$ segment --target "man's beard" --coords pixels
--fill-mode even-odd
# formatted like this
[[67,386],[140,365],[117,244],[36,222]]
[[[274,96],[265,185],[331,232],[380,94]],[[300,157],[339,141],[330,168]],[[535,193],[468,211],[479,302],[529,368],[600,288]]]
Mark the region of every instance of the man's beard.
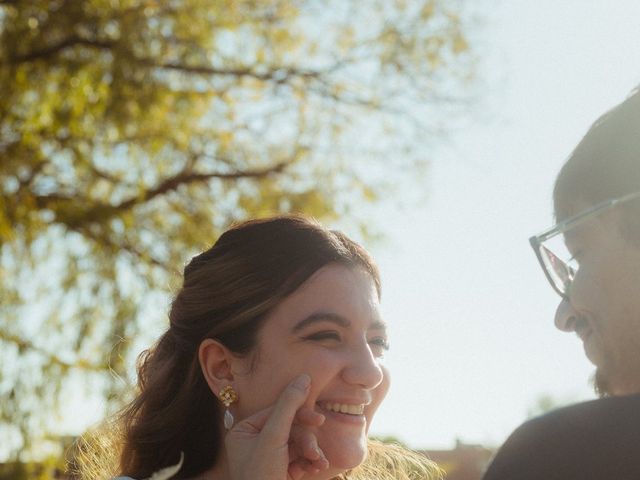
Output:
[[640,394],[640,365],[636,358],[628,359],[624,362],[619,361],[616,363],[611,356],[605,356],[597,368],[592,378],[592,382],[595,393],[601,398],[621,395]]
[[608,377],[601,368],[597,368],[592,378],[592,382],[595,393],[601,398],[607,397],[612,395],[610,388],[609,378]]

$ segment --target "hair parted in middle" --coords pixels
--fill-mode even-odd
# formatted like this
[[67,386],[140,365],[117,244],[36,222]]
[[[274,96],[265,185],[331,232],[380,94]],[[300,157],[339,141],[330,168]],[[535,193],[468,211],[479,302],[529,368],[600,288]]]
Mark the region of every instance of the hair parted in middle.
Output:
[[170,327],[154,347],[144,352],[139,359],[138,374],[139,394],[123,412],[121,417],[124,440],[120,461],[120,472],[135,478],[146,478],[159,469],[177,462],[181,452],[185,452],[184,464],[177,478],[191,477],[208,469],[218,460],[224,434],[220,424],[202,419],[221,418],[221,405],[209,388],[202,374],[198,360],[198,348],[203,339],[214,338],[238,355],[249,355],[255,347],[257,336],[267,314],[323,266],[333,263],[364,269],[373,279],[379,297],[381,290],[379,272],[369,254],[359,245],[340,232],[328,230],[315,221],[301,216],[289,215],[249,221],[237,225],[225,232],[211,248],[193,258],[185,268],[183,285],[173,301],[169,315]]

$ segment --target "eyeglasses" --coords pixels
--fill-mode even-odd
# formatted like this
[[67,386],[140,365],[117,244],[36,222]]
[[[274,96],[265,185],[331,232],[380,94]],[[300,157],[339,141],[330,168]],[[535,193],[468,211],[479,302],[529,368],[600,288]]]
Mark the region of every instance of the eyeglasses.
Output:
[[578,264],[576,260],[568,251],[562,234],[591,218],[617,205],[640,197],[640,191],[607,200],[561,222],[538,235],[531,237],[529,241],[547,278],[554,289],[562,298],[568,299],[568,291],[578,269]]

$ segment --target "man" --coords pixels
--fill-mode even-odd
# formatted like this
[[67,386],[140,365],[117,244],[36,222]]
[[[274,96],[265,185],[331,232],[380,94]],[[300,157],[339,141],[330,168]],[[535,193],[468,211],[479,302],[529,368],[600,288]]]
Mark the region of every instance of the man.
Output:
[[596,367],[595,386],[602,399],[563,408],[529,421],[518,428],[500,449],[484,476],[484,480],[640,480],[640,90],[636,90],[624,102],[601,117],[591,128],[573,152],[557,177],[554,192],[554,205],[558,225],[529,240],[553,289],[562,297],[556,313],[555,324],[560,330],[576,333],[582,342],[586,356]]

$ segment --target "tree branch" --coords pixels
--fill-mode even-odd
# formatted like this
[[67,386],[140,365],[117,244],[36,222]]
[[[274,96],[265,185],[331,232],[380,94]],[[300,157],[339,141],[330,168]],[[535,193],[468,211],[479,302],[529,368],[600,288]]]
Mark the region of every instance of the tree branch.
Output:
[[175,190],[180,186],[185,184],[202,183],[215,178],[226,180],[236,180],[242,178],[262,178],[274,174],[282,172],[291,161],[287,160],[262,169],[244,170],[238,170],[234,172],[224,173],[220,172],[202,173],[197,173],[184,170],[172,177],[167,178],[155,187],[139,195],[124,201],[114,207],[115,210],[120,211],[129,209],[139,203],[148,201],[156,197]]
[[93,233],[90,229],[78,226],[73,226],[72,230],[83,236],[92,240],[98,244],[109,247],[115,251],[119,250],[123,250],[127,252],[131,255],[141,260],[163,269],[168,272],[172,270],[171,266],[164,262],[147,253],[142,252],[125,240],[118,242],[112,241],[110,236],[106,235],[98,235]]
[[249,77],[266,81],[273,81],[277,83],[284,83],[292,77],[315,79],[320,77],[333,69],[332,68],[325,71],[297,69],[292,67],[275,67],[262,73],[249,68],[236,68],[224,69],[216,68],[204,65],[187,65],[172,62],[160,63],[148,58],[138,58],[137,60],[142,64],[149,67],[177,71],[194,74],[227,76],[242,77]]
[[95,40],[84,39],[76,35],[73,35],[53,45],[37,50],[21,55],[17,55],[10,57],[10,62],[15,64],[33,61],[48,57],[68,48],[73,46],[80,45],[101,49],[109,49],[113,47],[114,43]]
[[74,362],[69,362],[62,359],[56,355],[36,345],[32,342],[26,340],[17,335],[12,334],[3,329],[0,329],[0,341],[2,341],[16,345],[19,349],[32,351],[44,356],[49,362],[60,366],[67,369],[76,368],[88,371],[103,372],[109,369],[108,367],[103,365],[96,365],[85,359],[78,359]]
[[[39,209],[49,208],[55,213],[61,213],[64,217],[65,205],[70,205],[74,208],[69,209],[70,216],[66,219],[58,217],[58,222],[74,230],[81,228],[84,224],[94,222],[96,218],[102,223],[107,219],[132,208],[139,204],[144,203],[175,190],[182,185],[198,183],[204,183],[212,179],[235,180],[242,178],[262,178],[282,172],[291,162],[295,155],[290,159],[285,160],[265,168],[259,169],[239,170],[228,172],[195,173],[186,169],[175,175],[164,180],[153,188],[146,190],[123,201],[116,205],[112,205],[88,199],[54,193],[45,195],[37,195],[33,197]],[[80,207],[83,203],[86,204],[85,208]],[[84,228],[82,234],[86,234]]]
[[[131,58],[134,62],[147,67],[177,71],[193,74],[220,76],[249,77],[265,81],[272,81],[279,84],[285,83],[292,78],[318,79],[340,67],[340,62],[324,70],[308,70],[295,68],[290,66],[282,67],[275,66],[264,72],[259,72],[251,68],[217,68],[205,65],[187,65],[176,62],[159,62],[152,58],[141,58],[131,54]],[[54,55],[68,48],[80,45],[100,49],[111,49],[116,45],[112,42],[86,39],[76,35],[72,35],[53,45],[24,54],[10,57],[10,63],[16,64],[34,61]]]

